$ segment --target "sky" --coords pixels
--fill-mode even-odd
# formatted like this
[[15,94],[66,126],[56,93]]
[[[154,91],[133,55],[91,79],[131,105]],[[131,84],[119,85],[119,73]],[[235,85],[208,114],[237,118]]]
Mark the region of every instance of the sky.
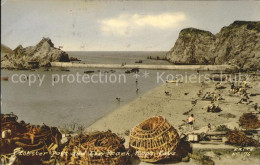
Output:
[[173,47],[181,29],[191,27],[197,28],[209,31],[215,34],[218,33],[223,26],[227,26],[237,20],[260,21],[260,1],[151,1],[134,1],[130,0],[110,1],[64,0],[1,0],[1,42],[13,49],[20,45],[25,47],[37,44],[43,37],[50,37],[56,47],[63,46],[63,50],[70,51],[168,51]]

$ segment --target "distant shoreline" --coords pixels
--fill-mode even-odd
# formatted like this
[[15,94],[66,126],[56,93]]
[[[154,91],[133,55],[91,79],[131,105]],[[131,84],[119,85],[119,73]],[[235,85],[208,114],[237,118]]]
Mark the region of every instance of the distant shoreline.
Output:
[[54,67],[62,67],[66,68],[70,67],[83,68],[100,68],[119,69],[131,69],[135,68],[144,69],[148,69],[167,70],[194,70],[213,71],[224,71],[227,69],[232,69],[230,70],[237,69],[233,66],[229,65],[158,65],[138,64],[124,64],[126,65],[118,64],[86,64],[80,63],[62,62],[51,62],[51,66]]

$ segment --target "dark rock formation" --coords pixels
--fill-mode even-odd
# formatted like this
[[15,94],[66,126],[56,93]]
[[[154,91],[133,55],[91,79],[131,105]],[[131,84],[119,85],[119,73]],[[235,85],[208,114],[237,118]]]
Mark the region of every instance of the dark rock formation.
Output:
[[70,61],[81,61],[81,60],[75,57],[70,57],[70,59],[69,57]]
[[[46,66],[50,66],[50,62],[70,62],[69,57],[67,53],[59,49],[54,47],[54,45],[50,39],[48,38],[44,38],[35,46],[31,46],[24,48],[20,45],[12,51],[14,52],[3,57],[1,59],[2,68],[17,69],[30,69],[34,67],[34,66],[38,66],[42,67]],[[38,63],[38,65],[35,65],[35,63]]]
[[236,21],[229,26],[221,28],[220,32],[215,35],[207,31],[191,28],[183,29],[180,33],[178,38],[173,48],[166,54],[166,59],[175,64],[218,64],[216,65],[225,64],[229,64],[236,65],[245,70],[249,69],[251,70],[260,69],[260,22]]

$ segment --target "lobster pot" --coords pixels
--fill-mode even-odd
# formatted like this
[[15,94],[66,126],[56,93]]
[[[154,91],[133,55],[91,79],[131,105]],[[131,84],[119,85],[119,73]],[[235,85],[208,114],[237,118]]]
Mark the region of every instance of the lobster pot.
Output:
[[260,121],[257,115],[256,115],[252,113],[244,113],[239,119],[240,126],[241,126],[246,129],[256,129],[260,127]]
[[91,165],[102,164],[121,165],[126,164],[128,160],[128,158],[126,150],[124,146],[124,139],[123,139],[119,137],[115,134],[109,131],[105,132],[96,132],[77,136],[72,138],[69,144],[63,149],[63,153],[69,153],[61,157],[61,161],[65,164],[82,164]]
[[[0,147],[1,155],[4,155],[0,158],[3,158],[1,164],[10,164],[9,160],[12,154],[20,152],[28,153],[26,154],[15,154],[19,163],[16,162],[15,164],[43,164],[42,161],[44,160],[48,161],[50,158],[49,152],[57,149],[61,139],[62,135],[56,127],[51,127],[44,125],[38,126],[40,125],[33,125],[27,124],[23,121],[18,122],[18,117],[12,113],[10,114],[1,114],[1,119],[2,137]],[[36,152],[41,153],[46,152],[46,154],[40,155],[32,154]]]
[[252,137],[247,137],[245,133],[241,131],[237,130],[235,130],[227,132],[227,143],[232,144],[230,145],[245,146],[249,146],[260,147],[260,143],[256,140],[251,138]]
[[179,143],[180,139],[180,138],[175,128],[168,123],[164,118],[160,116],[156,116],[148,119],[143,122],[135,127],[131,132],[130,135],[130,143],[129,145],[131,149],[135,152],[135,156],[139,157],[142,161],[149,162],[156,162],[173,157],[175,153],[174,152]]

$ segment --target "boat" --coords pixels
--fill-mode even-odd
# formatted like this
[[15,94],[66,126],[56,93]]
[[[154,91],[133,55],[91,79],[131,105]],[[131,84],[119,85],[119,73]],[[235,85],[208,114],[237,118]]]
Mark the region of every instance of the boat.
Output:
[[64,71],[69,72],[71,70],[67,69],[63,69],[60,71]]
[[166,80],[166,83],[184,83],[182,81],[178,80]]
[[88,71],[84,71],[85,74],[88,74],[96,72],[94,71],[90,70]]
[[8,77],[1,77],[1,80],[8,81]]
[[217,81],[225,81],[227,76],[225,75],[212,75],[211,77],[210,75],[210,80]]
[[139,61],[135,61],[135,63],[143,63],[143,61],[141,60],[137,60]]

